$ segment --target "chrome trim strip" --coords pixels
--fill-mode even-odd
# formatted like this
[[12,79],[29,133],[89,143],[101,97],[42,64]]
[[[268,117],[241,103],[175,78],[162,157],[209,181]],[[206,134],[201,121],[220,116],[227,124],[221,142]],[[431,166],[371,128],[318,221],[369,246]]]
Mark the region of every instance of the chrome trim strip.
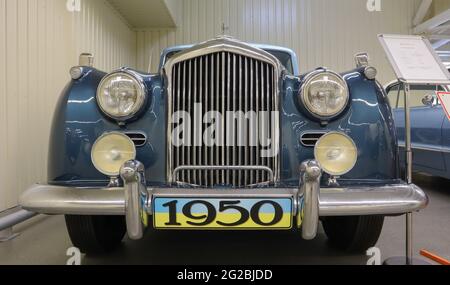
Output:
[[[319,216],[381,215],[392,215],[408,213],[423,210],[428,204],[428,197],[420,188],[414,185],[398,184],[400,185],[388,185],[380,187],[362,187],[321,189],[319,201]],[[21,196],[20,201],[22,208],[36,213],[49,214],[96,215],[125,215],[125,196],[123,188],[81,188],[45,185],[34,185]],[[267,197],[275,198],[282,197],[294,197],[295,213],[297,213],[298,197],[298,188],[271,188],[249,189],[201,189],[169,188],[147,188],[149,198],[146,206],[147,212],[151,214],[151,196],[174,197],[233,197],[237,198],[244,197],[262,198]]]
[[[216,52],[216,61],[215,65],[216,73],[216,87],[215,85],[216,92],[214,98],[216,106],[216,111],[220,110],[220,102],[219,98],[221,97],[217,96],[220,94],[220,81],[219,83],[220,77],[220,54]],[[220,152],[215,150],[215,159],[214,165],[219,165],[220,161]],[[220,177],[218,174],[213,172],[213,176],[215,176],[215,179],[214,184],[219,183]],[[220,136],[219,141],[223,141],[222,135],[220,133],[219,138]],[[214,68],[214,66],[211,67]]]
[[[419,150],[435,152],[450,153],[450,148],[444,147],[432,147],[424,145],[414,144],[412,145],[412,149]],[[405,148],[405,144],[404,143],[402,144],[398,144],[399,148]]]
[[[280,116],[274,116],[274,124],[271,124],[273,129],[271,138],[276,141],[275,148],[278,153],[272,158],[274,162],[274,171],[276,176],[274,180],[278,182],[281,178],[280,171],[281,173],[281,143],[280,145],[281,137],[280,131],[281,129],[281,120]],[[280,105],[280,99],[281,95],[280,93],[281,87],[279,84],[283,83],[279,80],[281,75],[273,73],[273,88],[275,92],[272,92],[273,100],[275,107],[274,109],[279,112],[281,110]]]
[[[243,80],[241,80],[243,73],[243,66],[242,57],[243,56],[239,55],[239,92],[238,109],[241,110],[242,110],[242,100],[239,99],[242,98],[243,94],[243,90],[242,86]],[[241,164],[243,159],[243,155],[246,155],[243,152],[241,147],[238,147],[239,153],[238,157],[239,161],[239,164]],[[241,184],[243,175],[245,178],[245,173],[239,172],[238,175],[239,187],[240,187],[244,186]],[[239,118],[239,124],[241,125],[242,123],[241,118]],[[245,77],[245,72],[244,75]]]
[[[186,84],[186,62],[184,62],[183,65],[183,84]],[[184,85],[183,92],[183,99],[182,103],[183,105],[183,109],[185,108],[186,104],[186,88]],[[183,153],[181,162],[184,166],[186,164],[185,159],[185,147],[183,147]],[[185,180],[185,173],[182,173],[182,180]],[[186,129],[184,129],[183,131],[185,134],[186,130]],[[189,159],[189,154],[187,159],[188,161]]]
[[[213,110],[214,106],[214,94],[215,90],[214,79],[215,74],[214,73],[215,69],[214,68],[215,63],[214,58],[215,60],[213,53],[211,56],[211,75],[210,94],[210,101],[209,106],[210,110]],[[210,148],[209,162],[209,166],[214,164],[214,148]],[[215,172],[212,171],[208,172],[210,185],[214,185],[214,173]]]
[[[208,85],[209,87],[208,76],[204,82],[205,86],[205,94],[203,94],[204,98],[205,99],[201,100],[205,102],[205,107],[208,111],[209,105],[208,99],[209,94]],[[205,147],[203,151],[204,151],[203,155],[204,157],[202,163],[206,165],[209,164],[208,150],[209,149]],[[209,57],[208,55],[205,59],[205,71],[206,77],[209,73]],[[204,179],[206,185],[209,185],[208,181],[209,179],[208,175],[208,171],[204,171],[204,175],[203,179]],[[184,163],[180,164],[183,165],[187,165]],[[184,178],[183,181],[187,181]]]
[[[270,101],[271,91],[270,86],[272,79],[271,81],[270,72],[270,67],[267,63],[266,66],[266,76],[265,74],[266,82],[266,92],[263,97],[262,100],[263,110],[267,110],[266,111],[270,110]],[[263,126],[261,130],[262,130],[262,138],[264,138],[269,137],[270,133],[270,129],[265,126]],[[264,157],[263,160],[263,164],[265,165],[269,165],[270,168],[270,158]],[[265,175],[263,179],[266,179]]]
[[[227,84],[227,91],[226,89],[227,95],[227,100],[226,107],[223,108],[227,111],[230,110],[231,102],[231,74],[231,70],[232,66],[230,53],[227,53],[227,68],[228,66],[227,73],[227,79],[228,77]],[[231,184],[234,182],[230,182],[232,179],[231,174],[229,169],[226,173],[226,184]],[[230,166],[230,156],[227,152],[226,159],[226,164]],[[226,138],[224,138],[225,144],[226,146]],[[230,148],[226,148],[228,153]],[[234,67],[233,70],[235,70]],[[225,124],[225,122],[222,123]]]
[[[232,94],[236,96],[236,78],[237,78],[236,74],[238,69],[237,70],[236,59],[236,54],[233,54],[233,71],[234,69],[233,76],[233,81]],[[233,165],[239,165],[238,161],[237,160],[238,153],[237,152],[236,143],[232,148],[232,155]],[[236,176],[237,171],[232,171],[232,183],[233,185],[237,185],[237,174]],[[231,104],[232,108],[232,110],[236,110],[236,100],[234,96]]]
[[[199,87],[200,91],[199,95],[200,97],[198,101],[199,102],[200,102],[203,104],[204,102],[205,97],[203,92],[204,90],[206,91],[203,87],[203,57],[201,57],[200,60],[200,82]],[[199,164],[203,164],[205,163],[203,155],[205,151],[201,149],[200,150],[198,155],[199,157],[198,162]],[[203,184],[204,182],[204,173],[201,169],[200,174],[200,184]],[[203,105],[203,109],[204,108],[207,108],[206,105]],[[177,160],[178,163],[180,163],[180,160]]]
[[[222,97],[221,104],[221,108],[219,109],[222,115],[226,114],[225,103],[226,102],[225,95],[225,68],[226,70],[225,63],[225,52],[222,51],[221,55],[222,61],[221,65],[220,63],[221,69],[222,78],[221,99]],[[221,163],[224,167],[226,162],[225,155],[226,137],[225,139],[223,136],[222,141],[223,145],[221,149]],[[226,182],[225,176],[225,172],[222,167],[222,171],[221,178],[222,184],[225,184]],[[222,130],[225,130],[225,119],[222,118],[222,123],[221,121],[222,126]]]
[[[244,111],[247,112],[249,111],[249,101],[248,103],[249,97],[249,87],[249,83],[251,86],[251,79],[250,81],[246,80],[243,80],[245,85],[244,90]],[[249,74],[249,67],[248,61],[252,60],[251,59],[247,57],[243,57],[245,63],[244,66],[244,75],[246,79],[248,78]],[[248,147],[244,147],[244,165],[249,165],[249,164],[248,157],[249,159]],[[248,171],[244,171],[244,186],[248,183],[249,179],[249,175]],[[248,136],[248,132],[247,130],[247,134]]]
[[[194,107],[189,110],[194,110],[195,108],[195,104],[199,102],[197,99],[198,94],[197,89],[198,84],[197,83],[197,64],[198,58],[194,58],[194,81],[193,88],[194,99],[192,103]],[[190,151],[192,151],[192,155],[193,163],[195,166],[197,164],[196,141],[199,139],[195,137],[194,136],[193,141],[194,147],[190,148]],[[193,173],[193,182],[198,185],[197,180],[198,174],[196,170]],[[169,149],[173,150],[172,148]],[[196,114],[193,115],[196,116]]]
[[[177,69],[177,74],[176,78],[177,82],[177,90],[175,91],[176,93],[177,98],[176,103],[178,104],[180,103],[181,89],[181,85],[180,87],[181,81],[181,67],[180,65]],[[176,159],[177,162],[181,161],[180,160],[180,152],[177,152]],[[183,152],[183,156],[184,158],[184,154]],[[177,176],[176,179],[178,179]],[[184,87],[183,90],[185,89]],[[175,97],[175,94],[174,95]]]

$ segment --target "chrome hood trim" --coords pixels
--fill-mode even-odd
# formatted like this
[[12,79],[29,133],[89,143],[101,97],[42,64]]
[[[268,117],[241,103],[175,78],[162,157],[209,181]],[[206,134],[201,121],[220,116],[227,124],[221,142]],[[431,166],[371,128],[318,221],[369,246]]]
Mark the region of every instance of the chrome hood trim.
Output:
[[180,62],[204,55],[223,51],[230,52],[254,58],[263,61],[272,65],[277,69],[278,78],[285,69],[279,60],[271,54],[265,51],[233,38],[225,36],[221,36],[214,39],[203,42],[177,54],[168,60],[164,66],[162,71],[166,76],[170,76],[172,70],[174,65]]

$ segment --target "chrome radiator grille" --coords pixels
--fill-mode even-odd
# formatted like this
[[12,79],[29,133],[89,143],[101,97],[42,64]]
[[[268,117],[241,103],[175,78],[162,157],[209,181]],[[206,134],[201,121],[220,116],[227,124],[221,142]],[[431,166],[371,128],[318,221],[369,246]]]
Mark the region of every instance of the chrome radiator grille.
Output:
[[[272,144],[278,144],[279,134],[278,118],[266,121],[269,126],[251,130],[247,124],[246,133],[246,146],[239,146],[238,139],[242,130],[236,127],[233,131],[235,140],[234,146],[220,145],[207,146],[203,140],[203,135],[210,125],[201,123],[201,131],[198,130],[199,124],[194,121],[194,112],[195,104],[202,104],[200,120],[204,118],[205,114],[212,111],[218,112],[223,115],[220,125],[220,130],[227,130],[227,121],[224,116],[228,112],[269,112],[278,111],[277,86],[278,81],[276,67],[270,63],[251,57],[226,51],[220,51],[187,59],[174,64],[171,69],[169,103],[169,113],[173,114],[179,111],[184,111],[191,114],[190,130],[191,146],[178,146],[168,145],[168,169],[170,182],[176,182],[203,187],[210,187],[220,185],[236,187],[246,187],[273,182],[278,179],[279,164],[279,155],[272,157],[264,157],[260,155],[263,148],[258,140],[258,146],[251,146],[251,141],[261,135],[271,140]],[[168,130],[170,135],[177,125],[170,124]],[[197,128],[197,139],[193,131]],[[225,143],[228,138],[222,138]]]

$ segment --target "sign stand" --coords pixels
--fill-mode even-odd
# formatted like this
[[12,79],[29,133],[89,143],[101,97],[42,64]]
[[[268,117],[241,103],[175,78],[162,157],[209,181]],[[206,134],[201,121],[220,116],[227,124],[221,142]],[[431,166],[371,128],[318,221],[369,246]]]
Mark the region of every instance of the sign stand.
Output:
[[[422,260],[413,258],[413,213],[406,213],[406,233],[405,237],[406,245],[406,257],[394,257],[387,259],[384,263],[384,265],[428,265],[430,264]],[[413,157],[411,143],[410,108],[409,100],[410,96],[410,85],[404,82],[404,91],[405,113],[405,143],[406,165],[405,173],[406,173],[405,181],[409,184],[412,184],[412,173]]]
[[[399,82],[403,83],[405,100],[405,135],[406,175],[405,180],[407,184],[412,184],[413,156],[411,142],[410,98],[410,90],[411,84],[422,84],[437,85],[450,84],[450,75],[435,52],[428,39],[421,36],[393,35],[379,35],[378,37],[381,44],[386,53],[387,57],[395,72]],[[405,249],[406,253],[404,257],[395,257],[387,259],[384,263],[386,265],[425,265],[430,263],[417,259],[413,259],[413,213],[406,213],[406,226]]]

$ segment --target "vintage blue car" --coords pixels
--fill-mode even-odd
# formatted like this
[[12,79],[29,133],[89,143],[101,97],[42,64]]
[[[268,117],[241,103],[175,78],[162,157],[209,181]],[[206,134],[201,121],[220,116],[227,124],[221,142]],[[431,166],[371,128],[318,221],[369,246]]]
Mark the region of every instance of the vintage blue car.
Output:
[[61,95],[53,122],[49,158],[48,181],[45,185],[33,185],[21,198],[21,207],[39,213],[65,215],[68,232],[74,245],[86,253],[104,252],[115,248],[127,233],[130,239],[141,239],[147,226],[159,230],[253,230],[284,230],[299,229],[304,240],[316,238],[320,220],[332,244],[345,250],[364,251],[376,243],[382,230],[384,217],[418,211],[427,206],[428,198],[420,188],[402,181],[396,132],[389,102],[383,87],[375,80],[376,69],[359,59],[356,69],[340,74],[322,67],[299,76],[296,54],[286,48],[249,44],[224,36],[200,44],[166,49],[162,53],[160,69],[157,74],[149,74],[128,68],[106,73],[94,68],[88,55],[81,55],[81,64],[71,69],[72,79]]
[[[436,94],[437,91],[446,92],[450,91],[449,86],[421,85],[412,85],[411,88],[411,141],[413,152],[413,171],[450,179],[450,172],[447,165],[450,165],[450,123]],[[394,118],[398,133],[400,150],[404,154],[405,142],[405,125],[404,102],[403,84],[397,82],[393,82],[387,85],[386,89],[394,114]],[[401,158],[405,158],[402,154]]]

